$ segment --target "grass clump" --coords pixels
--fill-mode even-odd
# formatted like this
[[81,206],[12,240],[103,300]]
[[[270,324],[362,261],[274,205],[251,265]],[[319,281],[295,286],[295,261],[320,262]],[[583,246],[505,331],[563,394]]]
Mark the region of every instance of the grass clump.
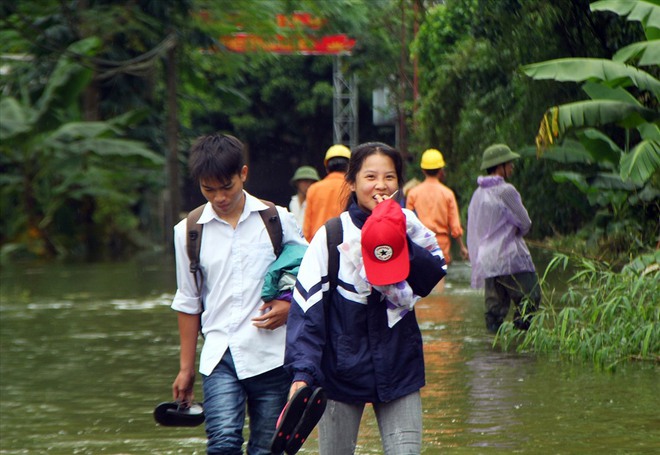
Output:
[[[505,322],[500,328],[494,342],[505,350],[515,348],[518,352],[528,351],[547,354],[555,353],[573,360],[591,361],[599,368],[611,370],[623,361],[636,360],[660,363],[660,251],[639,257],[617,272],[609,264],[587,259],[579,259],[575,265],[568,256],[556,254],[540,280],[544,289],[542,306],[533,317],[529,331],[519,331],[509,322]],[[546,276],[558,267],[565,270],[570,266],[576,268],[568,282],[568,289],[560,295],[555,295],[555,291],[546,289]]]

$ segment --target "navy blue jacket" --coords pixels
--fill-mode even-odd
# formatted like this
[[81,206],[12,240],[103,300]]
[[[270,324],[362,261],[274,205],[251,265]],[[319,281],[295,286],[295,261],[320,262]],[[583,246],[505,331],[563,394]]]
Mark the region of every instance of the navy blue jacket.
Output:
[[[386,305],[379,292],[374,289],[368,296],[358,294],[352,281],[356,268],[340,255],[337,289],[330,295],[330,308],[323,307],[328,300],[323,298],[329,292],[328,279],[328,257],[325,227],[315,235],[302,261],[287,324],[287,345],[285,355],[285,367],[295,380],[322,386],[330,399],[348,403],[375,402],[388,402],[419,390],[425,383],[422,336],[413,310],[392,327],[388,327]],[[428,250],[414,243],[408,238],[410,265],[410,274],[406,280],[416,295],[426,296],[446,273],[445,261],[439,248]],[[360,239],[361,229],[368,215],[354,204],[341,215],[345,242]],[[411,211],[405,210],[408,225],[413,224],[416,229],[426,229]]]

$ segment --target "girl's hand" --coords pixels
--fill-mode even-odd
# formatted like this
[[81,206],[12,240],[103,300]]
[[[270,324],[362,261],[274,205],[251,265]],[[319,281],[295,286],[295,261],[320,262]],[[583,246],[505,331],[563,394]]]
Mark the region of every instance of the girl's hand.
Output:
[[395,192],[388,196],[386,195],[379,195],[377,194],[373,196],[377,203],[378,204],[386,200],[391,199],[394,197],[395,197],[399,190],[397,189]]
[[293,383],[292,383],[289,394],[289,399],[300,389],[308,385],[307,384],[307,383],[303,381],[297,381]]

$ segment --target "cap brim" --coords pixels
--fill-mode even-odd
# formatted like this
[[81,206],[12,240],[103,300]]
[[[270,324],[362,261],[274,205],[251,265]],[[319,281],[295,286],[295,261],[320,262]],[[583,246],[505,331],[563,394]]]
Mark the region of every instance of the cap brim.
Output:
[[514,152],[510,152],[510,153],[504,156],[489,160],[481,164],[480,170],[485,170],[489,168],[515,160],[521,157],[520,155]]

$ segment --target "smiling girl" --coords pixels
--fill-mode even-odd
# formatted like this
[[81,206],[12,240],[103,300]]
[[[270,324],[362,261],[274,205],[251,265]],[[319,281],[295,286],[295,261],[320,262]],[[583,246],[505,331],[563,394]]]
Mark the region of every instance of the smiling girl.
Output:
[[[352,193],[346,210],[340,215],[343,237],[339,250],[339,265],[336,289],[330,289],[326,225],[313,238],[301,264],[287,325],[287,343],[284,366],[293,378],[290,396],[305,385],[324,387],[328,399],[327,408],[319,424],[319,449],[321,455],[344,455],[354,453],[361,417],[366,403],[372,403],[379,426],[384,454],[418,454],[421,450],[422,428],[421,388],[425,383],[421,333],[415,316],[414,303],[428,294],[446,273],[445,260],[432,232],[425,228],[412,212],[402,208],[390,198],[397,195],[402,176],[402,160],[398,151],[384,143],[373,142],[360,145],[352,151],[346,182]],[[369,272],[374,263],[382,273],[377,278]],[[395,270],[387,270],[389,258],[396,258]],[[396,276],[397,282],[381,282],[384,276]],[[402,236],[403,241],[395,242],[397,235]],[[376,237],[375,249],[364,245],[373,244]],[[373,222],[367,222],[375,210]],[[398,220],[402,231],[397,232]]]

